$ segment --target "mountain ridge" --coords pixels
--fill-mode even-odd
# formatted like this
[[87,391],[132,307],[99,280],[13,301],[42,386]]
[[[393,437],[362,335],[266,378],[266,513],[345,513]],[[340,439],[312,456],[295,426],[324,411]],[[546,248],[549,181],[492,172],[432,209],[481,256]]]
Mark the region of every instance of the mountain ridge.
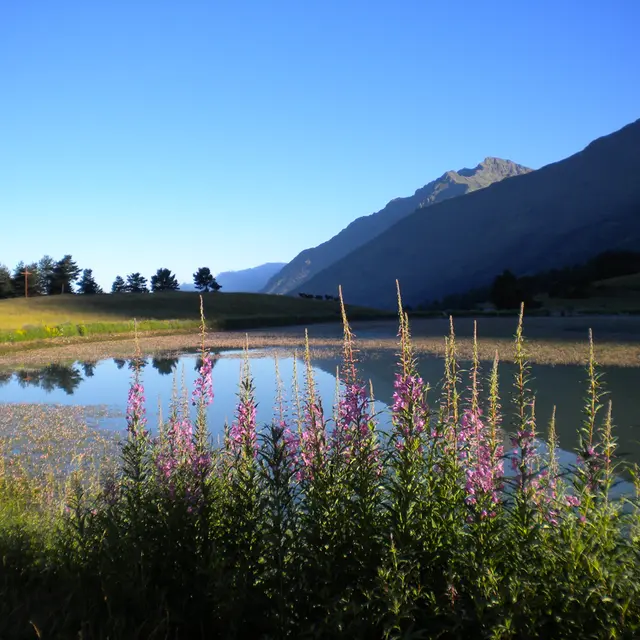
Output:
[[528,173],[533,170],[509,160],[489,156],[473,168],[464,168],[458,171],[447,171],[438,178],[417,189],[412,196],[400,197],[391,200],[380,210],[369,215],[356,218],[337,234],[328,240],[314,247],[303,250],[269,280],[262,291],[266,293],[289,293],[300,288],[305,281],[382,233],[404,217],[419,209],[423,209],[436,203],[481,189],[506,178]]
[[385,232],[310,278],[303,287],[307,293],[333,293],[341,283],[347,302],[392,308],[395,303],[395,279],[399,278],[405,302],[412,305],[485,285],[506,267],[518,275],[580,262],[598,251],[629,248],[640,242],[640,130],[640,119],[617,131],[597,139],[573,155],[531,172],[498,182],[459,198],[449,199],[433,205],[427,218],[418,210],[399,221]]

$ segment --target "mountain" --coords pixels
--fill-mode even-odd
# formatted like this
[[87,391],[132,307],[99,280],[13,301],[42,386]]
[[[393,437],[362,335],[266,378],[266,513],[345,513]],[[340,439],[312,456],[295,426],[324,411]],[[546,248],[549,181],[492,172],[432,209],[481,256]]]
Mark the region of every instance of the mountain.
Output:
[[303,283],[317,273],[339,260],[385,231],[401,219],[419,208],[424,208],[445,200],[484,188],[505,178],[527,173],[532,170],[507,160],[489,157],[472,169],[463,169],[459,171],[450,171],[416,191],[413,196],[398,198],[391,201],[381,210],[368,216],[361,217],[355,220],[334,237],[319,246],[303,251],[269,280],[264,289],[265,293],[288,293],[301,287]]
[[216,275],[216,280],[222,287],[222,291],[227,292],[259,292],[264,288],[268,280],[275,274],[282,269],[285,263],[267,263],[255,267],[242,270],[222,272]]
[[497,274],[508,268],[518,276],[579,263],[605,250],[636,250],[640,244],[640,124],[640,119],[611,134],[598,139],[575,155],[537,170],[431,206],[427,216],[420,209],[405,217],[388,230],[314,276],[301,287],[305,293],[334,294],[340,284],[349,303],[391,308],[395,303],[395,279],[400,281],[405,303],[413,305],[489,284]]

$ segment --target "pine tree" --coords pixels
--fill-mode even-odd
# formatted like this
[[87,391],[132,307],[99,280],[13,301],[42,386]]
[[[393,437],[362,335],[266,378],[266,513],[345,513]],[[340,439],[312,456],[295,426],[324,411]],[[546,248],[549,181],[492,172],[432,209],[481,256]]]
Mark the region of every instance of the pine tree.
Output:
[[[25,297],[25,284],[26,286],[26,292],[29,297],[38,295],[39,291],[37,285],[37,263],[32,263],[27,265],[21,260],[16,266],[11,277],[11,283],[13,291],[13,295],[17,297]],[[26,278],[25,271],[27,272]]]
[[200,267],[197,272],[193,274],[193,278],[194,284],[197,290],[206,292],[213,291],[217,291],[222,288],[218,283],[208,267]]
[[114,293],[123,293],[127,291],[127,286],[123,278],[119,274],[115,279],[112,285],[111,292]]
[[88,295],[92,295],[104,292],[102,290],[93,277],[92,273],[92,269],[85,269],[80,280],[78,284],[78,292],[82,294]]
[[71,255],[67,254],[60,260],[56,264],[54,268],[52,282],[51,294],[73,293],[72,285],[79,277],[81,270],[73,260]]
[[13,297],[14,293],[12,279],[10,270],[4,265],[0,263],[0,299],[6,298]]
[[126,288],[127,292],[134,293],[148,293],[147,280],[138,272],[127,275],[127,283]]
[[51,294],[53,290],[54,279],[54,275],[56,264],[55,260],[50,255],[44,255],[38,263],[37,270],[38,273],[37,278],[37,287],[40,294],[45,295]]
[[169,269],[161,268],[157,270],[156,274],[151,277],[151,289],[153,292],[166,291],[172,291],[179,290],[179,285],[176,278]]

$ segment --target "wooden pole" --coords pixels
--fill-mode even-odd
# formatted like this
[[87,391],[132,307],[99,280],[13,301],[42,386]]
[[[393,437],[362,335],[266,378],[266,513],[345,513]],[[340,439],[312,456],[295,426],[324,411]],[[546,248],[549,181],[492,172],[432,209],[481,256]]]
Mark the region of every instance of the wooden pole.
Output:
[[25,270],[20,274],[24,275],[25,279],[25,298],[28,298],[28,276],[33,274],[33,272],[29,272],[27,267],[25,267]]

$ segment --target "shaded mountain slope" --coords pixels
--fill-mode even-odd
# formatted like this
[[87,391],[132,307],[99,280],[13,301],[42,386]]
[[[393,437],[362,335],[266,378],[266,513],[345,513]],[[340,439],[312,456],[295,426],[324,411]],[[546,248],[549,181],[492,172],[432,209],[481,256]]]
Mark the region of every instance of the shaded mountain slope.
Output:
[[337,235],[316,247],[304,250],[270,279],[263,291],[269,293],[287,293],[300,288],[303,283],[315,274],[339,260],[385,231],[407,215],[420,208],[424,208],[445,200],[484,188],[505,178],[527,173],[531,170],[513,162],[496,158],[487,158],[473,169],[466,168],[457,172],[450,171],[416,191],[413,196],[393,199],[381,210],[373,214],[356,219]]
[[488,284],[505,267],[520,275],[581,262],[607,249],[636,249],[640,244],[640,124],[639,120],[614,133],[595,140],[579,153],[530,173],[512,178],[464,196],[433,205],[428,216],[419,210],[401,220],[386,232],[311,278],[302,288],[307,293],[334,293],[342,283],[348,302],[391,308],[395,303],[395,279],[400,279],[405,303],[413,305]]

